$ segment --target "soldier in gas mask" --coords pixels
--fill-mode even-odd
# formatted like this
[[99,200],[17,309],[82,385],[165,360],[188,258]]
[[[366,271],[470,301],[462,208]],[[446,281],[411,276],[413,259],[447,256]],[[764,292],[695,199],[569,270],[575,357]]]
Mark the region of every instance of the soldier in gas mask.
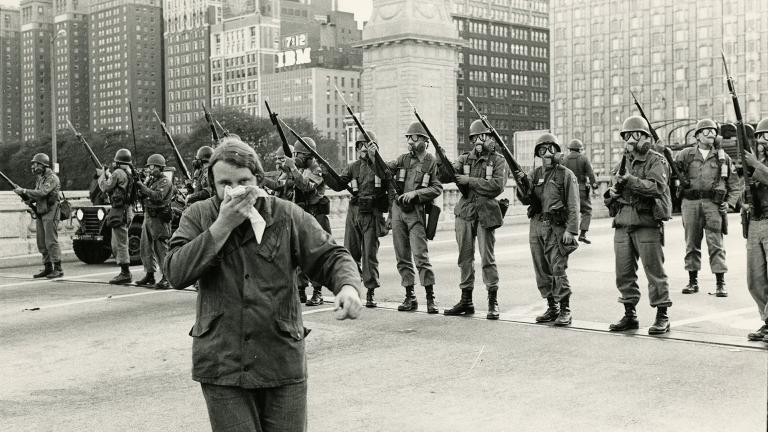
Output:
[[193,168],[193,179],[192,186],[193,190],[187,195],[186,202],[186,207],[197,201],[208,199],[211,195],[212,189],[208,180],[208,164],[213,151],[212,147],[206,146],[201,146],[197,151],[192,164]]

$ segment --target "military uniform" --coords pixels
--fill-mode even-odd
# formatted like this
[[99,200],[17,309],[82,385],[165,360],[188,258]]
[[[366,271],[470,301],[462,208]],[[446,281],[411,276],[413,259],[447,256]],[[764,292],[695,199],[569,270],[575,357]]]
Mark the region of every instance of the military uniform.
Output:
[[767,324],[756,332],[749,335],[749,340],[761,340],[768,335],[768,267],[767,263],[768,257],[768,167],[761,163],[755,167],[752,177],[754,184],[752,191],[753,206],[749,223],[747,242],[747,284],[749,292],[756,303],[761,320]]
[[[144,280],[138,281],[136,285],[154,285],[154,274],[159,265],[164,262],[168,249],[168,241],[171,235],[171,221],[173,217],[173,212],[171,208],[171,202],[175,195],[175,188],[165,176],[161,174],[157,176],[152,176],[146,186],[141,187],[145,214],[142,228],[140,253],[146,275]],[[169,288],[165,274],[162,279],[154,286],[159,289],[165,289]]]
[[38,250],[41,254],[45,269],[34,276],[39,277],[45,276],[49,278],[64,276],[61,267],[61,254],[58,239],[58,225],[60,218],[59,198],[60,186],[60,179],[50,168],[46,167],[43,175],[37,175],[35,189],[24,189],[23,193],[30,200],[35,203],[36,211],[36,241]]
[[579,229],[581,233],[580,240],[586,243],[591,243],[584,237],[590,226],[592,213],[591,196],[591,186],[596,185],[596,181],[592,166],[588,158],[584,154],[573,151],[564,157],[562,164],[574,173],[578,182],[578,190],[580,201],[580,213],[581,217],[580,222]]
[[119,225],[111,226],[111,247],[117,263],[121,268],[120,278],[113,279],[114,283],[126,283],[132,280],[129,268],[130,262],[128,243],[128,229],[133,218],[133,210],[128,198],[131,194],[131,188],[135,187],[132,177],[132,168],[122,165],[117,168],[107,177],[106,170],[99,178],[99,188],[109,196],[113,207],[110,213],[118,214],[122,221]]
[[271,194],[275,196],[289,201],[293,201],[294,191],[294,183],[284,171],[280,170],[266,172],[262,181],[262,186],[268,189]]
[[186,205],[188,206],[195,202],[207,199],[212,195],[212,189],[208,179],[208,172],[207,168],[200,168],[193,171],[192,185],[193,191],[187,197]]

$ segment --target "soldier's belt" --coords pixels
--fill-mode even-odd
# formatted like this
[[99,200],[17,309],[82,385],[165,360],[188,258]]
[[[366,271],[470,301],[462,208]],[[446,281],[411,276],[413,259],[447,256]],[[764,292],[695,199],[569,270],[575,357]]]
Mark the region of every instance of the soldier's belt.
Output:
[[709,191],[689,190],[685,190],[682,194],[683,198],[688,200],[709,199],[714,199],[714,192],[710,190]]

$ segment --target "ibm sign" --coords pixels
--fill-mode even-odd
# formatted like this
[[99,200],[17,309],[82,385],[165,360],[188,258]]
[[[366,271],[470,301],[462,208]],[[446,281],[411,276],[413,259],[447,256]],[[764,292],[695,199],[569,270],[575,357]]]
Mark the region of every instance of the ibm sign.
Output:
[[305,33],[283,37],[283,51],[276,54],[276,68],[280,68],[311,63],[311,48],[307,46],[307,34]]

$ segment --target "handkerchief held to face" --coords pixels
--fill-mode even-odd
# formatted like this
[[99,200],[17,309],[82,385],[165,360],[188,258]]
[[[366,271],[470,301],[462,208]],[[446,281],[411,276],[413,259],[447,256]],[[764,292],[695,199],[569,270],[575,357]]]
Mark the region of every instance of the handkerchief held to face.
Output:
[[[262,238],[266,227],[266,222],[255,207],[251,207],[248,216],[248,218],[251,224],[257,243],[261,243]],[[225,197],[228,195],[233,198],[239,197],[247,192],[249,188],[254,188],[257,192],[258,197],[263,197],[268,196],[265,191],[260,188],[253,186],[247,186],[239,185],[234,188],[226,184],[224,192]]]

